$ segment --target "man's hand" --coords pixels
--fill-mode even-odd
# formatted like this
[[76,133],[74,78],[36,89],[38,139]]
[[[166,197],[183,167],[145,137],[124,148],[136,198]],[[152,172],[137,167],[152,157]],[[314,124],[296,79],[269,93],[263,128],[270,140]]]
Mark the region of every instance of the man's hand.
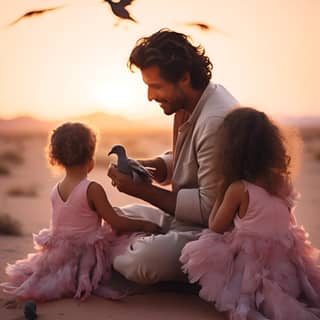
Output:
[[140,183],[135,183],[131,177],[127,175],[120,172],[115,165],[111,165],[108,171],[108,175],[112,181],[112,185],[116,187],[119,191],[138,198],[143,200],[161,209],[167,213],[174,215],[176,203],[177,196],[177,192],[175,192],[160,188],[152,184],[142,182]]
[[159,183],[165,180],[167,176],[167,171],[165,162],[159,157],[158,157],[154,159],[144,160],[139,160],[137,161],[143,165],[143,166],[147,168],[147,169],[150,173],[155,181],[159,182]]
[[134,182],[132,178],[128,175],[124,174],[119,171],[115,165],[111,165],[109,168],[108,172],[108,176],[110,177],[112,181],[112,185],[116,187],[121,192],[139,198],[144,189],[148,187],[148,184],[143,182]]

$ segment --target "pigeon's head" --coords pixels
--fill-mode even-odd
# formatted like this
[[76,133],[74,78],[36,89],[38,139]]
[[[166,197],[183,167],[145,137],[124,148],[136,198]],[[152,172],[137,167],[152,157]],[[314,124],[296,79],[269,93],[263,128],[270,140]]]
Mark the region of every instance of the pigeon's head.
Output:
[[122,145],[114,145],[108,154],[108,156],[112,154],[117,154],[118,156],[123,155],[125,155],[126,154],[125,149]]

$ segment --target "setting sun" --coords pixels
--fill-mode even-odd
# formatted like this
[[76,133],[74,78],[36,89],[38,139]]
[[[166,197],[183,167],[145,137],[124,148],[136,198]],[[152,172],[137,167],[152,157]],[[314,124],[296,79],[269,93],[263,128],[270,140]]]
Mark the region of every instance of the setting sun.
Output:
[[95,106],[107,112],[122,114],[126,116],[131,114],[134,115],[137,111],[136,107],[139,102],[139,96],[141,97],[144,89],[141,83],[135,79],[130,75],[128,70],[127,74],[119,74],[118,77],[111,81],[107,81],[92,83],[92,88],[90,89],[88,94],[91,95]]

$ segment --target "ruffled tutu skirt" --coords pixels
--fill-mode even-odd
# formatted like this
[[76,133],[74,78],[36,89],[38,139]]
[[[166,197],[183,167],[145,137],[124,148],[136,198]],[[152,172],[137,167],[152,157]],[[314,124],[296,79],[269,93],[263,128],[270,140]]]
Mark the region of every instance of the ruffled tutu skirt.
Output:
[[65,297],[73,297],[83,299],[93,293],[98,292],[106,298],[117,299],[120,295],[119,293],[107,288],[103,289],[99,288],[100,283],[110,278],[112,261],[113,257],[118,254],[129,242],[130,236],[125,236],[118,237],[107,227],[102,227],[93,232],[84,234],[70,235],[53,234],[52,230],[46,229],[41,230],[39,234],[33,236],[36,252],[28,255],[26,259],[16,261],[16,263],[7,266],[6,271],[10,281],[0,284],[5,292],[21,299],[33,299],[39,301],[45,301],[57,299]]
[[257,234],[242,233],[238,230],[223,234],[218,234],[206,229],[198,240],[189,242],[184,248],[180,259],[183,265],[183,271],[187,273],[191,282],[199,282],[201,289],[199,294],[205,300],[214,303],[217,310],[229,313],[229,319],[236,320],[254,319],[259,320],[267,319],[278,320],[307,320],[320,319],[320,269],[318,264],[319,250],[311,246],[307,239],[307,235],[302,228],[294,226],[285,238],[271,240],[257,236]]

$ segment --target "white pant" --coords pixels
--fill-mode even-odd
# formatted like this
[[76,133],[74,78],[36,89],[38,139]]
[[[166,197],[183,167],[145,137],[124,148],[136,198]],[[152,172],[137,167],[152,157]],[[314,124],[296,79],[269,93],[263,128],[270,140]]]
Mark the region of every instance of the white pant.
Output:
[[202,228],[198,226],[190,226],[176,220],[161,210],[154,207],[136,204],[119,208],[123,214],[133,217],[139,217],[159,224],[168,233],[158,235],[142,236],[136,239],[127,249],[122,255],[115,257],[113,265],[114,269],[120,273],[129,280],[142,284],[153,284],[162,281],[181,281],[187,279],[181,270],[181,264],[179,260],[181,251],[187,242],[194,240],[198,238]]

